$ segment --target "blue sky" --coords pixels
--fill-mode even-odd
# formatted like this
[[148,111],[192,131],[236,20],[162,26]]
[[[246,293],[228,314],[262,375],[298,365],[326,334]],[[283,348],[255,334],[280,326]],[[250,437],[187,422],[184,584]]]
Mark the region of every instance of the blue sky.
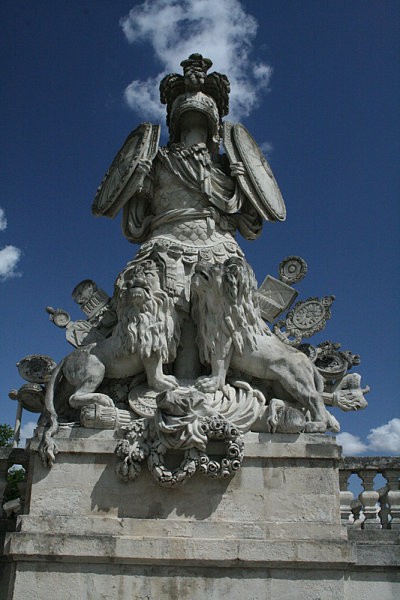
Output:
[[[309,274],[297,287],[300,299],[334,293],[333,316],[324,332],[310,341],[334,340],[361,356],[362,383],[370,385],[369,407],[361,413],[339,413],[348,451],[376,454],[400,451],[400,429],[398,392],[399,322],[399,186],[400,7],[397,1],[288,0],[268,1],[154,0],[145,7],[142,2],[122,1],[70,2],[6,0],[3,4],[3,35],[0,42],[3,79],[1,102],[2,194],[0,200],[0,393],[1,422],[14,423],[15,405],[8,397],[8,391],[22,384],[14,364],[25,355],[43,352],[58,361],[70,350],[62,331],[50,323],[44,306],[64,307],[74,319],[82,317],[70,296],[75,284],[90,277],[111,294],[115,277],[137,250],[121,235],[119,219],[93,218],[90,208],[98,183],[129,132],[145,119],[164,124],[152,91],[161,73],[179,70],[179,62],[195,50],[214,60],[214,69],[226,73],[232,81],[234,119],[243,122],[267,153],[286,202],[288,215],[286,223],[266,224],[260,240],[242,244],[260,283],[267,273],[276,276],[279,263],[286,256],[299,254],[308,262]],[[34,416],[25,414],[25,424]]]

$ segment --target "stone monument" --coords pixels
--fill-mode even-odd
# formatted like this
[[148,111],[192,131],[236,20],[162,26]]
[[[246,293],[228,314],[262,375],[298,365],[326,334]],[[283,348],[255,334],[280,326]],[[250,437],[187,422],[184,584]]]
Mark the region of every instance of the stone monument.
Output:
[[[118,474],[124,479],[135,479],[145,458],[161,486],[179,485],[197,471],[217,477],[228,477],[239,468],[243,458],[242,435],[260,421],[269,430],[317,432],[338,431],[340,426],[324,405],[332,393],[314,359],[322,354],[295,348],[302,340],[323,327],[334,297],[310,299],[297,307],[286,321],[277,323],[273,334],[263,319],[259,301],[282,297],[283,289],[292,301],[292,288],[286,283],[298,280],[307,268],[301,258],[289,257],[281,267],[283,282],[264,281],[264,290],[258,293],[256,279],[236,240],[237,230],[250,241],[260,236],[263,221],[285,220],[286,211],[283,199],[270,167],[253,138],[242,125],[221,120],[228,112],[230,84],[226,76],[209,70],[212,62],[195,53],[181,63],[184,75],[170,74],[160,84],[161,102],[167,105],[168,146],[159,148],[160,126],[144,122],[129,135],[102,181],[93,204],[93,214],[112,217],[122,210],[122,229],[129,242],[141,244],[139,251],[117,277],[111,300],[92,280],[82,281],[72,293],[89,318],[68,328],[66,337],[78,347],[53,370],[46,392],[42,427],[50,415],[50,427],[44,430],[39,452],[45,464],[52,465],[57,449],[53,436],[59,425],[54,398],[63,377],[74,390],[64,400],[66,407],[80,412],[80,422],[84,427],[123,428],[125,435],[115,451],[120,460]],[[174,474],[162,467],[166,450],[185,450],[184,466]],[[228,453],[219,465],[205,453],[210,439],[225,439]],[[277,407],[286,414],[285,425],[279,424]],[[354,362],[352,357],[341,373],[340,381]],[[361,405],[365,403],[357,381],[355,385]],[[61,312],[47,309],[53,321]],[[225,154],[218,153],[222,142]],[[283,312],[280,305],[274,317]]]
[[[64,309],[47,307],[52,322],[66,330],[66,338],[75,348],[57,365],[46,355],[25,356],[17,367],[27,383],[10,395],[25,408],[41,412],[35,437],[30,441],[31,475],[26,514],[20,517],[19,532],[10,535],[8,553],[15,563],[7,598],[93,598],[181,599],[220,598],[228,592],[235,598],[348,598],[353,587],[338,574],[353,564],[352,551],[341,529],[337,486],[339,450],[329,432],[339,432],[339,423],[326,406],[356,411],[367,406],[358,374],[348,372],[360,359],[330,340],[316,346],[302,341],[324,328],[335,296],[313,297],[293,304],[298,292],[291,286],[304,277],[308,267],[302,258],[290,255],[279,265],[279,278],[268,275],[260,287],[235,237],[237,232],[250,241],[260,236],[264,221],[283,221],[286,215],[285,204],[269,164],[245,126],[222,120],[228,114],[230,85],[226,75],[209,71],[213,63],[197,53],[182,62],[183,74],[168,74],[160,83],[161,102],[167,106],[168,146],[159,147],[160,126],[144,122],[129,135],[104,177],[93,202],[94,215],[113,217],[122,211],[122,231],[130,242],[141,245],[136,255],[119,273],[110,296],[89,279],[79,283],[72,294],[87,318],[73,321]],[[294,584],[300,595],[289,595]]]

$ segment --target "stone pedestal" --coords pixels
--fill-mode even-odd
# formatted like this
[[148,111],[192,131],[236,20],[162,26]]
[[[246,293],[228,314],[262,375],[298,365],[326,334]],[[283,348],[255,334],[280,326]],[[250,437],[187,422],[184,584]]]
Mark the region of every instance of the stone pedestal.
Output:
[[[126,484],[117,479],[114,471],[116,463],[114,432],[62,427],[56,438],[60,453],[52,470],[44,469],[34,451],[27,513],[19,518],[18,532],[8,534],[5,552],[13,561],[15,573],[9,585],[7,600],[81,599],[178,600],[220,599],[226,596],[243,600],[290,599],[337,599],[357,597],[355,585],[348,573],[358,561],[353,546],[347,539],[347,530],[340,524],[338,474],[339,449],[333,438],[319,434],[281,435],[249,432],[245,438],[245,460],[242,468],[235,477],[223,480],[210,479],[197,474],[182,487],[174,489],[159,488],[145,467],[137,480]],[[392,582],[379,587],[379,599],[389,600]],[[361,577],[365,592],[362,598],[370,598],[368,583]],[[216,444],[212,451],[223,455],[225,446]],[[179,462],[179,455],[168,458]]]

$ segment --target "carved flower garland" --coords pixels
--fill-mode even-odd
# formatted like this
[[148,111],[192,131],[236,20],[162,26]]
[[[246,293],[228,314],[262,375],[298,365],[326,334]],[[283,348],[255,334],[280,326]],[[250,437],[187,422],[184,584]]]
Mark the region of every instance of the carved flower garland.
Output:
[[177,468],[171,469],[166,466],[165,460],[168,449],[158,438],[153,422],[148,419],[139,419],[130,424],[126,429],[126,437],[117,444],[116,453],[120,460],[116,468],[117,475],[125,482],[136,479],[141,471],[141,464],[147,457],[149,470],[159,485],[170,488],[181,485],[197,472],[213,478],[226,478],[234,474],[242,465],[244,454],[244,447],[243,436],[235,426],[220,417],[201,417],[201,428],[209,441],[224,441],[226,446],[226,455],[219,459],[195,447],[185,450],[183,460]]

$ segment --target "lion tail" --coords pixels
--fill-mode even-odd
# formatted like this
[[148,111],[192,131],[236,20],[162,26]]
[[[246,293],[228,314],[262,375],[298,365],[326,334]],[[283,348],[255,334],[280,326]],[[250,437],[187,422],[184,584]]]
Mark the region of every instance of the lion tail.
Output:
[[63,359],[55,368],[52,373],[46,389],[45,400],[45,406],[43,414],[47,413],[49,416],[49,427],[43,430],[42,439],[39,445],[39,453],[42,461],[45,466],[52,467],[55,461],[55,456],[58,451],[57,447],[53,439],[54,435],[58,429],[58,423],[57,414],[54,405],[54,393],[56,385],[61,377],[65,359]]

